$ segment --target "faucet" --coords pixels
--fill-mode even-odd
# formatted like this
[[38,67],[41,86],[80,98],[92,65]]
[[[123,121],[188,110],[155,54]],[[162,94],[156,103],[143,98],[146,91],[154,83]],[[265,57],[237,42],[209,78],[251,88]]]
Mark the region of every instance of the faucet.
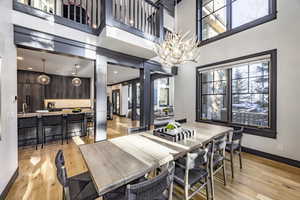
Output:
[[28,109],[28,105],[24,102],[22,105],[22,111],[24,115],[26,112],[27,107]]

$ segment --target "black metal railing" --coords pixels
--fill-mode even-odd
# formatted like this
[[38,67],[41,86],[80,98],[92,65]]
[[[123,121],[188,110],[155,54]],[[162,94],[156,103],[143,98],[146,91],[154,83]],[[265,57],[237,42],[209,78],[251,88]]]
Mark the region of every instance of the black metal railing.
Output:
[[[53,15],[73,21],[76,26],[71,26],[76,28],[78,24],[84,25],[86,26],[78,26],[82,29],[87,26],[92,29],[97,29],[97,35],[101,32],[102,28],[107,25],[116,27],[132,33],[152,40],[157,39],[162,35],[163,31],[162,19],[163,15],[163,7],[159,6],[148,0],[33,0],[13,0],[21,5],[23,4]],[[63,23],[62,24],[67,25],[70,23]],[[25,8],[23,11],[28,12]]]
[[136,29],[144,33],[158,37],[159,37],[159,32],[160,14],[159,7],[152,2],[148,0],[112,0],[112,13],[113,19],[118,21],[128,26]]

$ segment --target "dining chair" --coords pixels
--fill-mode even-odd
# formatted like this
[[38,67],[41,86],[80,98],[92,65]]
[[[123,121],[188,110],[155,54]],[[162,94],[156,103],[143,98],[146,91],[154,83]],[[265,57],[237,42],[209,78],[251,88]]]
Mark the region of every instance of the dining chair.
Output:
[[209,172],[209,164],[208,155],[212,155],[213,141],[207,145],[205,149],[199,149],[188,154],[184,157],[177,160],[175,165],[176,165],[175,169],[174,182],[175,183],[184,189],[184,199],[187,200],[191,199],[195,195],[201,191],[205,187],[206,194],[206,198],[209,199],[209,178],[208,180]]
[[244,129],[242,126],[240,129],[236,130],[233,131],[232,134],[231,140],[226,144],[226,151],[230,153],[230,158],[225,160],[229,160],[231,163],[231,167],[232,179],[234,179],[234,155],[236,152],[239,156],[240,169],[242,169],[242,141]]
[[223,176],[224,186],[226,186],[227,182],[226,177],[225,158],[225,151],[227,138],[227,134],[224,134],[215,138],[214,139],[214,143],[213,147],[212,152],[209,156],[210,160],[209,164],[210,166],[209,174],[211,186],[211,191],[212,199],[214,199],[214,177],[220,170],[224,171],[222,172]]
[[59,182],[63,187],[63,199],[66,200],[93,200],[99,197],[95,187],[94,186],[92,179],[89,173],[87,172],[72,177],[68,177],[67,174],[63,152],[62,150],[59,150],[55,158],[55,164],[57,171],[57,177]]
[[122,195],[121,193],[117,194],[116,192],[113,196],[113,194],[107,194],[103,196],[103,200],[172,200],[173,184],[175,166],[174,162],[171,162],[168,167],[161,171],[159,175],[151,179],[136,183],[137,184],[127,184],[125,194]]

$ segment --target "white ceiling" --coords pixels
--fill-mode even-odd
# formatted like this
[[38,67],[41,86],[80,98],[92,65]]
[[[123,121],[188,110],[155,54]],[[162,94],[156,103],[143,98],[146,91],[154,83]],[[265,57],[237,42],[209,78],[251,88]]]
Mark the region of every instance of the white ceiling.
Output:
[[[42,58],[46,59],[46,73],[67,76],[72,76],[72,72],[74,72],[75,64],[81,65],[78,71],[78,77],[94,77],[94,61],[89,60],[76,57],[55,54],[41,51],[37,51],[19,48],[17,50],[17,56],[23,58],[23,60],[17,60],[18,69],[22,70],[26,70],[39,72],[43,72],[43,67]],[[134,79],[139,77],[139,70],[131,68],[114,65],[109,64],[107,71],[107,84],[112,84]]]
[[107,84],[113,84],[129,80],[137,78],[139,78],[139,71],[138,69],[128,68],[130,67],[125,67],[114,65],[108,65],[107,74]]

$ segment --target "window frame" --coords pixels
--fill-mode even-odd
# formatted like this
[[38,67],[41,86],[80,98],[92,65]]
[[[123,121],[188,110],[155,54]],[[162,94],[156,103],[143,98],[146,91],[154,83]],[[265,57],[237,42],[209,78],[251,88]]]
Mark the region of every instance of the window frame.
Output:
[[196,34],[198,38],[199,41],[201,41],[200,46],[202,46],[210,43],[227,37],[232,35],[246,30],[271,21],[277,19],[277,0],[268,0],[269,2],[269,14],[267,15],[239,26],[234,28],[232,28],[232,0],[226,0],[226,31],[217,35],[217,36],[212,37],[205,40],[202,40],[202,4],[203,0],[196,0]]
[[[196,67],[196,122],[201,122],[220,125],[232,127],[236,128],[239,127],[244,127],[245,133],[271,138],[277,138],[277,49],[272,49],[274,50],[270,50],[240,57],[226,60],[201,66]],[[270,55],[270,64],[271,68],[269,71],[269,99],[270,97],[269,104],[270,104],[269,109],[270,127],[270,128],[261,127],[248,125],[244,125],[236,123],[231,123],[232,107],[232,83],[231,85],[232,80],[231,73],[228,74],[227,100],[227,108],[228,122],[213,120],[202,119],[202,97],[201,93],[202,88],[201,81],[201,73],[198,72],[198,70],[219,65],[224,65],[253,58],[258,57],[265,56]]]

